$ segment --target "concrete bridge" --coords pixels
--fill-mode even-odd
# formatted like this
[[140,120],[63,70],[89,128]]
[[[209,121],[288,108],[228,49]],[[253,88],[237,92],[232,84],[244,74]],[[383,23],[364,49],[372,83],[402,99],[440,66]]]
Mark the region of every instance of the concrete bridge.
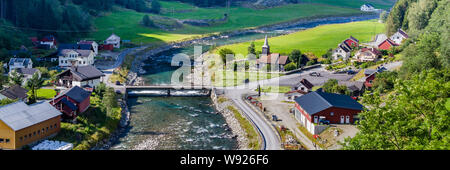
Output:
[[183,85],[185,86],[177,85],[155,85],[151,86],[125,86],[121,91],[127,96],[125,97],[132,96],[209,96],[211,93],[212,87],[210,86],[193,86]]

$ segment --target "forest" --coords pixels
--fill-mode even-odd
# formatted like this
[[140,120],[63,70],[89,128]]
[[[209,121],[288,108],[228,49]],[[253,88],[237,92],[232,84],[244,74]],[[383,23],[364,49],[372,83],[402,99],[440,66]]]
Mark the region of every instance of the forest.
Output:
[[391,35],[400,28],[410,33],[410,38],[397,49],[403,60],[403,65],[397,73],[383,73],[375,79],[374,90],[366,92],[362,100],[367,107],[365,111],[360,114],[361,118],[358,127],[361,131],[353,138],[348,138],[344,144],[344,149],[357,150],[400,150],[435,149],[450,149],[450,139],[449,118],[450,108],[448,108],[450,87],[450,64],[449,60],[450,54],[450,43],[448,38],[450,29],[450,2],[446,0],[399,0],[392,10],[387,20],[387,33]]

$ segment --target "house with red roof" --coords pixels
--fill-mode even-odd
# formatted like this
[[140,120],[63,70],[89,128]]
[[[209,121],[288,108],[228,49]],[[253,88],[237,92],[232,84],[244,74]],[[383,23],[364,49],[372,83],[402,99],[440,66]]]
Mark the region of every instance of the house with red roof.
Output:
[[387,50],[388,50],[393,47],[398,46],[400,45],[394,42],[394,41],[389,38],[385,40],[378,45],[378,49]]
[[351,38],[348,38],[338,45],[338,46],[334,51],[333,49],[332,57],[336,60],[340,58],[342,58],[345,60],[349,59],[350,55],[351,55],[351,51],[355,48],[359,46],[359,40],[355,38],[352,36],[349,37]]

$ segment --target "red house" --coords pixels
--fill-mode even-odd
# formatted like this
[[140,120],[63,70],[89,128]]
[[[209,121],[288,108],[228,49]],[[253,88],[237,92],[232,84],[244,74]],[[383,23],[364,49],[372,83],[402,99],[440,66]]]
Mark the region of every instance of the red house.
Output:
[[384,50],[388,50],[392,47],[394,46],[398,46],[399,45],[395,43],[395,42],[388,38],[389,39],[387,39],[379,44],[378,47],[380,49]]
[[296,108],[294,113],[295,117],[300,123],[303,126],[312,134],[318,134],[326,128],[326,126],[321,126],[320,123],[341,124],[349,124],[354,123],[355,117],[363,110],[363,106],[355,100],[350,97],[350,96],[338,94],[321,92],[322,91],[314,91],[299,97],[295,99],[295,108]]
[[84,112],[89,108],[90,104],[90,97],[91,93],[77,86],[75,86],[62,92],[53,99],[50,103],[52,105],[57,109],[63,113],[63,118],[68,119],[74,119],[80,114]]

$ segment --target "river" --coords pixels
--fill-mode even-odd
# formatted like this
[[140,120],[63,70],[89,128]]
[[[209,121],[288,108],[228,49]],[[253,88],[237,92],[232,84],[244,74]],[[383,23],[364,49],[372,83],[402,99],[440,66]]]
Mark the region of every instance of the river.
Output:
[[[128,104],[131,114],[131,122],[125,133],[121,134],[119,141],[110,149],[141,150],[162,150],[167,149],[174,150],[227,149],[236,149],[238,146],[236,139],[232,138],[232,133],[226,128],[224,128],[225,120],[221,115],[216,112],[209,97],[136,97],[128,99]],[[350,22],[368,20],[378,18],[373,15],[371,16],[333,17],[276,25],[241,33],[215,38],[205,41],[201,41],[183,47],[175,48],[157,54],[144,61],[144,69],[146,73],[142,75],[147,85],[155,85],[170,84],[172,73],[179,67],[172,67],[170,63],[173,55],[180,53],[184,53],[192,57],[194,50],[194,46],[202,46],[202,52],[206,52],[213,45],[219,46],[261,39],[266,35],[270,36],[277,36],[315,27],[320,25]]]

